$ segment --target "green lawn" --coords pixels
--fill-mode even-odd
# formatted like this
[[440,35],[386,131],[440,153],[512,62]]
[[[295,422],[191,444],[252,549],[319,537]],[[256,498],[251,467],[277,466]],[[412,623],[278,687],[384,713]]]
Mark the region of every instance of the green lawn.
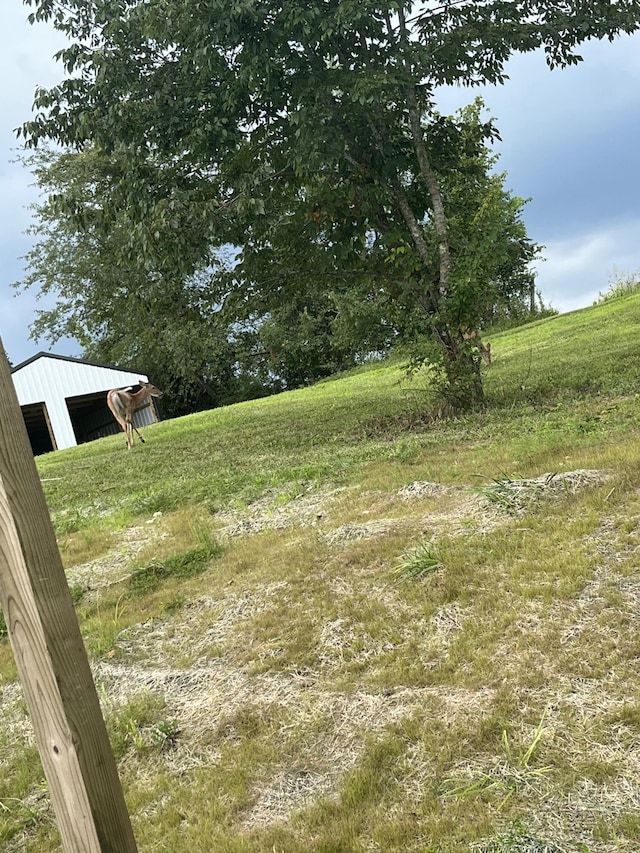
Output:
[[[491,337],[494,364],[484,372],[488,411],[449,421],[435,419],[427,374],[408,377],[401,362],[376,364],[303,390],[164,422],[146,429],[147,443],[127,453],[122,437],[113,437],[37,459],[141,851],[314,851],[520,851],[631,851],[639,849],[640,689],[640,501],[639,298],[632,295]],[[61,849],[6,637],[0,641],[0,840],[3,851],[56,851]]]

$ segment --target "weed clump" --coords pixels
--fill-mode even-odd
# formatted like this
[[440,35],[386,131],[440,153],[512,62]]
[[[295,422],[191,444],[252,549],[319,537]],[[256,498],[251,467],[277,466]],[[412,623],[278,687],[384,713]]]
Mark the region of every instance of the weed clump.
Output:
[[499,836],[474,846],[473,850],[477,853],[565,853],[566,849],[546,840],[538,838],[518,828],[514,828]]
[[169,557],[162,561],[154,561],[148,565],[133,572],[128,581],[128,591],[135,596],[142,596],[156,591],[164,581],[170,578],[186,579],[196,576],[204,571],[211,560],[221,555],[223,550],[219,543],[213,542],[194,548],[182,553]]
[[443,567],[441,555],[436,549],[429,545],[424,544],[404,554],[397,565],[393,567],[392,574],[397,583],[412,581],[419,581]]
[[179,725],[175,719],[164,717],[164,702],[160,697],[149,694],[140,696],[113,711],[107,718],[107,728],[114,753],[120,760],[130,749],[141,755],[153,751],[163,752],[174,746],[180,733]]

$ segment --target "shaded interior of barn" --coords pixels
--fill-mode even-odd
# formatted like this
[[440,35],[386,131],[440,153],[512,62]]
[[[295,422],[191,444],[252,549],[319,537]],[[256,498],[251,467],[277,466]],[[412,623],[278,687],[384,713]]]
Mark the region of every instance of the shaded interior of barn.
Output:
[[[112,434],[117,434],[120,430],[106,404],[105,391],[65,399],[77,443],[83,443]],[[34,455],[40,455],[57,449],[55,437],[44,402],[21,406],[21,409]]]

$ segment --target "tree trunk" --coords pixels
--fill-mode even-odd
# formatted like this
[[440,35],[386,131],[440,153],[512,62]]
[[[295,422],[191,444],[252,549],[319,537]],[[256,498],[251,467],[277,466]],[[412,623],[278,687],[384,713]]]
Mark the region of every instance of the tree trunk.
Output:
[[[405,70],[407,74],[406,103],[412,140],[419,172],[431,200],[433,225],[437,236],[439,260],[439,279],[436,294],[429,294],[437,307],[438,319],[431,321],[432,335],[442,351],[445,381],[440,391],[446,411],[452,414],[484,406],[484,393],[479,361],[476,355],[464,344],[460,329],[443,319],[447,314],[447,303],[451,294],[452,259],[449,243],[446,212],[438,178],[432,167],[425,142],[421,114],[410,65],[405,61]],[[400,209],[413,237],[416,248],[423,259],[425,252],[423,234],[414,217],[409,218],[401,203]],[[409,45],[403,6],[398,9],[401,38]],[[418,225],[421,240],[415,239]],[[400,201],[397,187],[394,187],[396,199]]]
[[[442,354],[445,379],[440,389],[444,410],[452,414],[484,406],[484,393],[478,357],[465,344],[458,324],[447,315],[451,293],[452,263],[445,206],[437,175],[431,165],[424,135],[414,76],[409,62],[405,60],[406,84],[405,95],[409,126],[419,174],[427,190],[431,203],[431,216],[437,239],[439,270],[437,286],[426,282],[424,297],[419,301],[430,322],[432,335]],[[424,237],[423,225],[413,210],[399,174],[386,181],[409,232],[418,255],[426,267],[431,266],[430,249]],[[371,115],[368,120],[372,140],[383,158],[385,154],[384,135]],[[398,13],[400,39],[409,47],[404,10],[400,5]],[[387,14],[388,35],[393,38],[394,28],[390,18]],[[362,170],[367,168],[353,160],[353,165]]]
[[530,304],[530,314],[533,316],[536,310],[536,299],[535,278],[531,278],[529,298]]

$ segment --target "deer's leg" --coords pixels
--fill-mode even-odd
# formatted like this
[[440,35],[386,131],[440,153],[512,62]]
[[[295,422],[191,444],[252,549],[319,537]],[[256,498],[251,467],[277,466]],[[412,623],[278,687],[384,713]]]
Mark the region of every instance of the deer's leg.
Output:
[[118,392],[114,391],[109,393],[107,396],[107,404],[117,423],[124,434],[127,447],[129,449],[129,440],[126,411],[126,408]]
[[134,439],[133,432],[135,431],[142,444],[146,443],[138,430],[133,423],[133,414],[130,419],[127,420],[127,425],[128,447],[132,448],[134,443]]
[[124,434],[127,447],[129,446],[128,434],[126,421],[122,419],[119,415],[114,412],[114,416],[117,422]]
[[144,444],[145,442],[144,438],[142,436],[136,427],[132,425],[133,427],[141,442],[142,443]]

